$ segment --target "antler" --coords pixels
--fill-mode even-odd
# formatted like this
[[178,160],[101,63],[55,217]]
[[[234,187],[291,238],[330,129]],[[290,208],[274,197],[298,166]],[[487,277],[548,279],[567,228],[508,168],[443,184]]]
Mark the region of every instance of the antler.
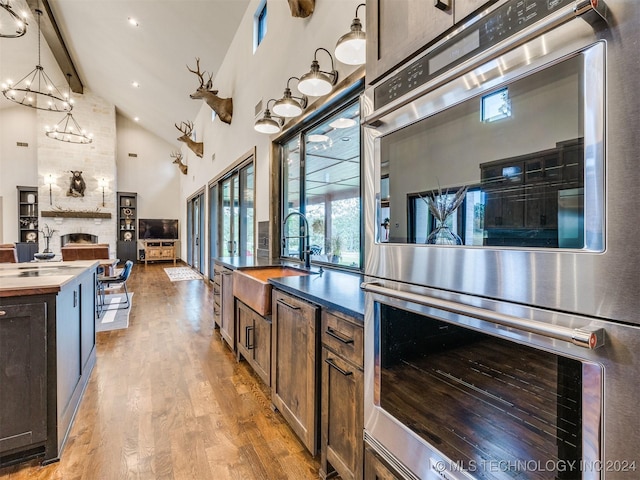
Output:
[[200,80],[201,87],[204,86],[204,81],[203,74],[206,72],[201,73],[200,70],[199,61],[200,61],[199,57],[196,57],[196,65],[197,71],[191,70],[187,64],[187,69],[198,76]]
[[189,122],[181,122],[181,125],[175,124],[175,127],[186,136],[190,136],[192,134],[193,128],[193,124],[190,120]]
[[174,162],[172,163],[176,163],[178,164],[182,162],[183,157],[181,152],[172,152],[170,155],[170,157],[174,159]]

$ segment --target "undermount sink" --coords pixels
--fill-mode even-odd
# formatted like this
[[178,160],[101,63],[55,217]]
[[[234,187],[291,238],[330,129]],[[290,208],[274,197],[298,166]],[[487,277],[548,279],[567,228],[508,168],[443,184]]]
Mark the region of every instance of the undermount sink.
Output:
[[277,278],[291,276],[300,276],[313,274],[313,272],[303,270],[291,267],[281,266],[271,266],[267,267],[262,267],[239,269],[233,272],[233,295],[262,316],[271,315],[271,296],[272,286],[267,282],[271,278]]

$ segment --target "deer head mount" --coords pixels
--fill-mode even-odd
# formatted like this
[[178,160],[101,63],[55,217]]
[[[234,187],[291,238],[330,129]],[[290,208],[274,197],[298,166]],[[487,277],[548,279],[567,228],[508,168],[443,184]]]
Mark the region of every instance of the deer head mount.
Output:
[[289,5],[292,17],[304,18],[308,17],[314,12],[315,4],[315,0],[288,0]]
[[181,122],[180,126],[175,123],[175,127],[184,134],[176,139],[185,143],[198,157],[203,158],[203,143],[193,141],[191,137],[193,129],[193,122]]
[[182,158],[183,160],[182,154],[179,152],[174,152],[170,154],[170,157],[174,159],[173,163],[178,165],[179,168],[182,174],[186,175],[188,171],[188,167],[186,164],[182,163]]
[[194,93],[190,95],[190,99],[203,99],[224,123],[230,124],[232,119],[233,107],[232,98],[222,98],[217,95],[218,90],[212,90],[212,74],[209,74],[208,80],[205,85],[204,76],[205,72],[200,73],[199,58],[196,58],[196,70],[191,70],[187,64],[187,69],[198,76],[200,81],[200,85]]

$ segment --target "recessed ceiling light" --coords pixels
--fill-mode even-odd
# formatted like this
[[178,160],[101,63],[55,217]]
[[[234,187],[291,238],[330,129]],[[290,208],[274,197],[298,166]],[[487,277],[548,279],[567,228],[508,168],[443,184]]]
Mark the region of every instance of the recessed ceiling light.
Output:
[[354,119],[341,117],[342,118],[338,118],[329,124],[332,128],[340,129],[341,128],[348,128],[353,126],[356,125],[356,121]]
[[130,84],[135,88],[139,88],[140,86],[140,84],[136,81],[134,81]]
[[137,122],[139,122],[139,117],[134,117],[134,121]]
[[133,18],[132,17],[128,17],[128,22],[133,26],[138,27],[139,25],[139,23]]

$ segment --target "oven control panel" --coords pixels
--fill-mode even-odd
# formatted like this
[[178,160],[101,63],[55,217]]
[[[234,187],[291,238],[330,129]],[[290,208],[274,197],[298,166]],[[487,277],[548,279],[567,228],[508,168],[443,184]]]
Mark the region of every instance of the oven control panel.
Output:
[[575,2],[575,0],[511,0],[487,15],[481,18],[458,34],[401,70],[395,75],[389,78],[374,89],[374,108],[378,109],[390,103],[422,85],[441,73],[447,68],[461,63],[482,51],[496,44],[559,9]]

